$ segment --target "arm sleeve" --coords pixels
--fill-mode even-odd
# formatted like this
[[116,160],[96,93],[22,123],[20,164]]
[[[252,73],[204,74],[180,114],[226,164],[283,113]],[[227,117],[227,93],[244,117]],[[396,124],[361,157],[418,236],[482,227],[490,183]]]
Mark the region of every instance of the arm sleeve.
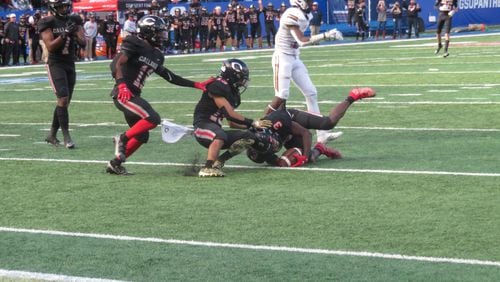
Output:
[[160,76],[169,82],[176,85],[186,87],[193,87],[194,89],[194,82],[190,80],[181,77],[172,72],[163,66],[159,66],[156,70],[155,72]]

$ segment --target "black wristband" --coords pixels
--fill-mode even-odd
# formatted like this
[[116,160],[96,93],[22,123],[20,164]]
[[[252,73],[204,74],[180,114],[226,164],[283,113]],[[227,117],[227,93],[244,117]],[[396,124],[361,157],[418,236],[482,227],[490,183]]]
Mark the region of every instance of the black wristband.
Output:
[[243,122],[243,124],[247,126],[247,128],[251,128],[253,123],[253,120],[251,119],[245,118]]
[[122,83],[126,83],[124,78],[119,78],[121,79],[116,79],[116,85],[118,85]]

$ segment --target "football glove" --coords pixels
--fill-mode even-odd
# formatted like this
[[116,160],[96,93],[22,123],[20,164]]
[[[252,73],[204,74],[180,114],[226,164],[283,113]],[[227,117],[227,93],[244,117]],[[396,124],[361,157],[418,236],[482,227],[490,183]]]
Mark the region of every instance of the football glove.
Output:
[[212,77],[210,77],[210,78],[204,81],[200,82],[194,82],[194,88],[196,88],[202,90],[203,92],[207,90],[206,87],[209,84],[216,80],[216,78]]
[[448,12],[448,16],[451,17],[456,13],[454,12],[456,11],[452,10]]
[[122,103],[126,103],[128,101],[134,96],[132,92],[128,89],[127,85],[123,82],[118,85],[118,93],[117,97]]
[[293,154],[293,157],[295,157],[296,161],[295,163],[290,166],[292,167],[298,167],[302,166],[306,164],[308,160],[308,158],[309,157],[298,154]]
[[252,122],[252,127],[256,129],[262,129],[272,127],[273,124],[271,120],[256,120]]
[[332,29],[324,33],[325,39],[330,40],[343,40],[343,36],[342,32],[336,29]]

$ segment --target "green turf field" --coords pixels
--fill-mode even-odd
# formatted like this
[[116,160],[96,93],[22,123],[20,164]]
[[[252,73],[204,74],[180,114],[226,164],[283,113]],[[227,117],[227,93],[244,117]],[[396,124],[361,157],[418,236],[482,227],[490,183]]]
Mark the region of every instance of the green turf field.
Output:
[[[22,271],[34,274],[30,279],[42,279],[42,273],[91,278],[148,281],[182,280],[225,281],[500,281],[500,35],[453,38],[448,59],[434,55],[435,40],[426,40],[356,45],[337,45],[303,49],[301,55],[317,87],[322,112],[326,113],[355,86],[369,86],[378,90],[377,98],[355,103],[337,127],[345,135],[329,144],[342,152],[344,159],[334,161],[326,159],[299,169],[276,169],[254,164],[243,155],[231,160],[225,168],[226,178],[202,179],[192,175],[192,163],[204,163],[206,150],[189,137],[175,144],[162,143],[159,128],[151,133],[150,141],[128,160],[126,167],[136,175],[125,177],[104,174],[105,163],[114,155],[111,137],[127,129],[121,114],[108,97],[113,84],[107,62],[77,64],[78,80],[70,111],[72,135],[78,149],[53,148],[43,142],[51,121],[55,99],[42,66],[0,70],[0,277],[23,278],[8,271]],[[222,58],[237,57],[243,59],[251,69],[250,87],[243,95],[241,113],[252,118],[259,118],[273,95],[271,60],[272,50],[167,58],[165,65],[178,74],[194,80],[203,80],[217,73]],[[198,90],[170,85],[157,76],[151,76],[142,94],[164,118],[186,126],[191,124],[194,107],[200,95]],[[305,108],[304,98],[293,86],[289,106]]]

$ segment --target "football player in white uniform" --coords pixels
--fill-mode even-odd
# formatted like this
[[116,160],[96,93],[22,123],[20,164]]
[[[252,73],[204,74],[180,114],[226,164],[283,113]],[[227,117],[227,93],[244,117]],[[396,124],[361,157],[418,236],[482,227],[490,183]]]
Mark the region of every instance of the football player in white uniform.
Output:
[[[308,112],[320,114],[317,98],[317,91],[310,78],[306,67],[299,57],[299,47],[308,46],[323,40],[343,40],[342,33],[335,29],[330,30],[326,32],[308,37],[304,36],[304,31],[308,28],[312,16],[310,9],[311,0],[290,0],[290,6],[281,17],[280,24],[276,37],[276,42],[275,49],[272,60],[274,79],[275,96],[273,100],[266,111],[266,114],[285,106],[286,101],[289,97],[290,82],[293,81],[302,92],[306,100]],[[321,143],[325,143],[329,140],[334,139],[340,136],[341,132],[317,131],[317,141]]]

